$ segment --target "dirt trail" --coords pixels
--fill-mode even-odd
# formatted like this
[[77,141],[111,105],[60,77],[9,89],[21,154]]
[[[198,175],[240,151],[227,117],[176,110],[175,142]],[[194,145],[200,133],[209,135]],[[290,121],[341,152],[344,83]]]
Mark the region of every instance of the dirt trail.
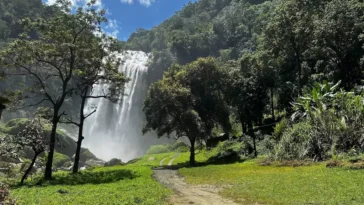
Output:
[[[221,189],[215,186],[207,185],[192,185],[188,184],[184,181],[183,177],[179,176],[177,170],[173,170],[166,168],[158,168],[154,170],[154,175],[155,179],[169,188],[173,189],[176,193],[169,198],[169,202],[174,205],[189,205],[193,204],[200,205],[236,205],[238,204],[226,199],[222,198],[218,193]],[[173,161],[177,156],[176,156],[167,164],[172,166]]]

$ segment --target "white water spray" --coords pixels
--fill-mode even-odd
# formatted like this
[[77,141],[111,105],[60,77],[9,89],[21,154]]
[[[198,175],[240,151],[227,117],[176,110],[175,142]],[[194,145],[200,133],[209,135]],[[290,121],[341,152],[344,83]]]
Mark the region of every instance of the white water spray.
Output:
[[[125,161],[141,156],[150,145],[162,143],[152,134],[142,135],[142,129],[145,121],[143,111],[142,113],[143,102],[147,92],[147,86],[146,77],[148,69],[146,66],[148,60],[148,56],[145,52],[128,51],[120,57],[124,62],[119,68],[119,72],[123,73],[131,79],[126,85],[124,95],[119,98],[123,100],[121,104],[114,104],[105,99],[91,99],[87,102],[86,113],[92,112],[96,107],[98,111],[85,121],[84,134],[85,138],[83,145],[98,157],[104,160],[109,160],[112,158],[118,158]],[[92,94],[96,96],[107,92],[109,85],[106,84],[94,85]]]

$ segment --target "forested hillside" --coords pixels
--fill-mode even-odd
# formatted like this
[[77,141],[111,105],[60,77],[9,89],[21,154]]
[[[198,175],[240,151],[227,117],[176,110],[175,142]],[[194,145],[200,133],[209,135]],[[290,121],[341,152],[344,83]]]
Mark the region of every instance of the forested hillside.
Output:
[[[363,121],[354,113],[360,113],[361,108],[359,104],[353,105],[355,101],[362,102],[363,54],[363,20],[364,4],[358,0],[334,0],[318,1],[290,0],[258,1],[236,0],[217,1],[213,0],[201,0],[187,5],[164,23],[150,30],[137,30],[124,45],[126,49],[141,50],[154,53],[149,67],[150,83],[161,79],[164,72],[168,71],[160,82],[152,84],[145,106],[148,123],[146,129],[157,130],[161,136],[175,131],[181,135],[194,131],[190,138],[191,142],[209,138],[216,128],[226,133],[230,128],[226,124],[226,114],[219,113],[223,110],[229,110],[232,134],[241,137],[241,132],[235,130],[238,122],[243,133],[248,135],[253,139],[251,143],[257,156],[256,140],[271,139],[263,134],[271,135],[276,126],[275,142],[270,147],[275,147],[275,156],[285,153],[290,156],[310,157],[321,160],[325,158],[329,152],[346,151],[356,148],[363,149],[362,139],[358,134],[351,132]],[[293,145],[298,134],[301,145]],[[303,151],[295,154],[291,153],[298,147]],[[196,60],[209,56],[213,58]],[[175,62],[182,66],[172,66]],[[276,125],[282,119],[281,123]]]
[[41,0],[14,0],[10,1],[6,0],[0,0],[0,42],[8,40],[10,38],[18,38],[18,36],[23,30],[19,23],[19,20],[23,19],[28,17],[34,19],[40,17],[48,17],[53,15],[55,11],[56,11],[54,7],[44,6]]
[[266,23],[268,12],[272,10],[276,3],[267,2],[263,0],[203,0],[195,3],[190,3],[166,21],[150,30],[140,29],[136,32],[132,34],[126,43],[125,48],[133,50],[141,50],[147,52],[153,52],[154,58],[150,65],[150,80],[154,81],[161,78],[162,74],[169,66],[173,62],[184,64],[191,62],[199,57],[206,57],[211,55],[216,57],[220,57],[222,61],[240,58],[243,52],[255,50],[257,38]]

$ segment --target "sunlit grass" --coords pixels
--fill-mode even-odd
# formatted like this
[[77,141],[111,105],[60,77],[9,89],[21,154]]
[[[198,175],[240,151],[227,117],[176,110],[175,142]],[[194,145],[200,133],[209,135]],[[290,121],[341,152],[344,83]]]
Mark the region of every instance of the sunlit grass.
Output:
[[155,167],[160,165],[160,161],[168,157],[168,159],[166,159],[164,163],[168,163],[169,159],[174,156],[175,153],[171,152],[173,153],[168,153],[154,154],[146,155],[136,160],[131,164],[135,165],[144,166],[148,166]]
[[128,204],[144,204],[149,205],[164,204],[166,197],[172,192],[151,178],[152,171],[148,166],[128,165],[126,166],[120,166],[103,168],[97,168],[91,171],[82,172],[80,175],[74,175],[67,173],[55,173],[53,181],[27,187],[14,188],[12,191],[12,196],[18,199],[20,204],[31,205],[35,204],[46,205],[71,204],[79,205],[80,204]]
[[364,190],[362,189],[364,181],[364,171],[341,169],[342,168],[330,169],[326,168],[324,164],[320,164],[302,167],[286,167],[260,166],[254,161],[246,161],[248,162],[225,165],[212,165],[201,167],[180,169],[179,172],[186,177],[187,182],[193,184],[210,184],[228,187],[221,191],[221,195],[234,199],[235,201],[248,204],[257,202],[267,204],[364,204]]

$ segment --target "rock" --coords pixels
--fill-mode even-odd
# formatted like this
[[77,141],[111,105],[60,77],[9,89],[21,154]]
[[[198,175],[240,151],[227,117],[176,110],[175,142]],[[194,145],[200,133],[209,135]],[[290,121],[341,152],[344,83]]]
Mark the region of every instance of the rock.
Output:
[[105,162],[101,160],[94,160],[92,159],[87,161],[83,164],[87,167],[91,167],[100,166],[104,166],[105,164]]
[[110,161],[106,162],[104,166],[108,167],[106,166],[113,166],[126,164],[124,163],[119,159],[115,158],[111,159]]
[[151,157],[147,160],[150,161],[154,161],[156,159],[153,157]]
[[83,171],[87,169],[86,167],[82,167],[81,166],[80,171]]

